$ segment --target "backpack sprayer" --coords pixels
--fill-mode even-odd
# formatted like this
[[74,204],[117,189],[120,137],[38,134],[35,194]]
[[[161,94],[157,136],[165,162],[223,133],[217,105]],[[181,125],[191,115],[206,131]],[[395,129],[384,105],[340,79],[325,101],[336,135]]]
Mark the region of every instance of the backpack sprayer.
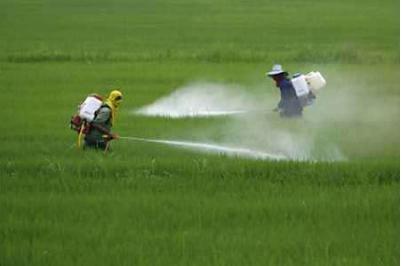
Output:
[[309,98],[310,94],[313,94],[315,97],[321,89],[326,85],[326,81],[323,77],[320,72],[314,71],[304,75],[299,73],[295,74],[291,80],[293,86],[295,90],[296,94],[302,105],[302,106],[306,106],[312,103]]
[[80,148],[81,144],[81,140],[83,135],[88,133],[90,129],[90,123],[95,119],[97,111],[99,110],[103,103],[103,97],[97,94],[90,94],[78,107],[77,113],[71,118],[70,125],[71,129],[77,132],[78,134],[77,147]]

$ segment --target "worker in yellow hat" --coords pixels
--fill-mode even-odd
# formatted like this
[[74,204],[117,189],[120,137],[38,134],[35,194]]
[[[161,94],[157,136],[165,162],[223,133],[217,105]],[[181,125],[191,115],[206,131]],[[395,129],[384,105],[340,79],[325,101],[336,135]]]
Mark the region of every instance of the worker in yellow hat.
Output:
[[108,144],[110,140],[117,139],[119,138],[118,134],[112,133],[111,130],[115,122],[117,111],[120,105],[123,100],[123,94],[118,90],[113,90],[109,95],[100,108],[96,112],[94,120],[91,122],[89,132],[85,136],[84,140],[85,140],[84,148],[92,148],[106,151],[108,148]]

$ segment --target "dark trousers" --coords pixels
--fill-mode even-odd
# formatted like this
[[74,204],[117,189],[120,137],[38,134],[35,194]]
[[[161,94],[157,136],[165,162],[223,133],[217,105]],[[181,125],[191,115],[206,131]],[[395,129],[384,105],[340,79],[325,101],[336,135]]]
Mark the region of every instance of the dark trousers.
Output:
[[280,116],[286,118],[295,118],[302,117],[302,110],[298,110],[293,109],[289,110],[285,110],[281,112],[280,111]]
[[103,140],[99,141],[87,140],[85,140],[84,145],[84,149],[92,149],[105,151],[107,148],[107,142]]
[[280,113],[280,116],[283,117],[301,117],[302,115],[303,109],[299,102],[297,101],[296,101],[289,103],[285,104]]

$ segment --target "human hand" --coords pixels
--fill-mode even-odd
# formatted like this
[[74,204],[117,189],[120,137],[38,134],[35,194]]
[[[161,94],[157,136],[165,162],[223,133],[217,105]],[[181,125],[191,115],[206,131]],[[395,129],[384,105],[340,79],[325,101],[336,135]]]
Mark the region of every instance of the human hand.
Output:
[[110,136],[111,139],[119,139],[119,135],[116,133],[112,133]]

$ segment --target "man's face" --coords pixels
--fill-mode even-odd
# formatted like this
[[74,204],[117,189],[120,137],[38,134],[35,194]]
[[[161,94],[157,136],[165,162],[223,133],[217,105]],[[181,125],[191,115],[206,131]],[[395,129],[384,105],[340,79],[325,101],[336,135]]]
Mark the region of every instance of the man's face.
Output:
[[272,78],[277,84],[282,78],[282,74],[277,74],[279,75],[273,75]]

